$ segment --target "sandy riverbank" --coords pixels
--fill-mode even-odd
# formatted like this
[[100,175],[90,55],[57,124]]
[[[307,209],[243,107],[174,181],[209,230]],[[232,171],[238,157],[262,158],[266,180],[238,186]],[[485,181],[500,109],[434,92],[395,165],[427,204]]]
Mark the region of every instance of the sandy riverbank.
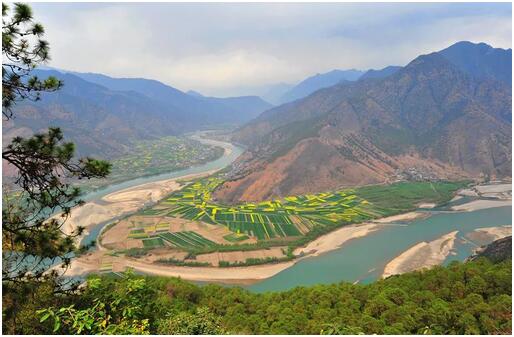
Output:
[[481,228],[475,229],[475,232],[482,233],[490,237],[490,240],[493,241],[512,235],[512,226],[498,226],[496,227],[491,227]]
[[454,231],[429,242],[420,242],[402,253],[387,264],[384,270],[382,277],[385,278],[389,276],[399,274],[430,267],[441,264],[446,258],[453,248],[457,232],[459,231]]
[[340,248],[343,244],[352,239],[363,237],[381,228],[382,226],[396,222],[405,221],[410,221],[425,216],[425,213],[417,212],[411,212],[378,219],[367,223],[348,225],[319,237],[316,239],[310,242],[304,247],[295,248],[294,255],[317,256]]
[[[125,257],[115,257],[114,262],[117,267],[115,271],[122,271],[126,268],[133,268],[137,271],[154,275],[174,277],[180,277],[188,280],[217,282],[235,284],[251,284],[270,277],[290,267],[302,259],[322,254],[339,248],[350,240],[363,237],[383,227],[398,221],[406,221],[415,219],[426,215],[419,212],[411,212],[380,219],[372,223],[348,225],[320,237],[311,242],[304,247],[297,248],[294,254],[299,255],[303,253],[301,257],[289,262],[245,267],[218,268],[212,267],[190,267],[166,266],[140,261]],[[89,272],[98,272],[101,262],[106,259],[113,259],[103,250],[86,254],[76,259],[73,259],[67,275],[74,276]]]
[[[94,201],[88,202],[81,206],[73,208],[68,219],[66,220],[61,229],[67,235],[74,233],[79,225],[86,228],[111,220],[117,217],[123,216],[137,211],[149,203],[154,203],[160,200],[170,193],[180,188],[180,184],[176,180],[191,179],[212,174],[216,171],[214,170],[197,174],[193,174],[165,180],[148,183],[118,191],[105,196],[98,201]],[[59,213],[53,217],[60,220]],[[77,238],[78,243],[81,238]]]
[[339,248],[346,242],[352,239],[363,237],[374,231],[379,229],[379,225],[367,223],[365,224],[353,225],[345,226],[341,228],[320,237],[310,242],[304,247],[297,248],[294,252],[295,255],[303,255],[316,256]]
[[149,274],[161,276],[178,277],[188,280],[197,281],[216,282],[232,284],[251,284],[273,276],[278,273],[292,266],[295,262],[289,262],[243,267],[218,268],[214,267],[182,267],[155,265],[150,265],[132,260],[126,259],[125,265],[138,271]]
[[452,210],[457,211],[473,211],[482,209],[499,207],[508,206],[512,206],[512,200],[475,200],[464,204],[458,205],[451,207]]
[[[350,240],[363,237],[386,226],[396,225],[430,215],[426,212],[409,212],[360,224],[348,225],[315,239],[304,247],[297,248],[294,253],[302,257],[289,262],[246,267],[219,268],[211,267],[184,267],[159,265],[124,257],[115,257],[115,271],[122,271],[128,267],[133,268],[141,272],[155,275],[179,277],[189,280],[245,284],[250,284],[273,276],[281,271],[290,267],[302,259],[323,254],[338,249]],[[113,218],[112,214],[126,214],[136,211],[148,200],[157,201],[175,189],[180,188],[175,180],[202,176],[199,174],[142,185],[107,195],[98,203],[87,203],[92,205],[83,209],[82,214],[76,215],[76,219],[83,225],[90,222],[102,223],[98,219],[102,216],[108,220]],[[453,247],[456,232],[452,232],[436,240],[429,242],[421,242],[403,253],[388,264],[384,272],[385,276],[431,266],[442,263]],[[83,271],[94,272],[99,270],[102,259],[111,259],[104,250],[100,258],[92,259],[85,256],[72,260],[72,271],[76,273]],[[512,202],[508,200],[478,200],[481,208],[498,207],[496,202]],[[459,206],[468,207],[473,202]]]
[[409,221],[428,216],[427,215],[427,213],[421,212],[407,212],[409,213],[405,213],[373,220],[372,222],[382,224],[398,222]]

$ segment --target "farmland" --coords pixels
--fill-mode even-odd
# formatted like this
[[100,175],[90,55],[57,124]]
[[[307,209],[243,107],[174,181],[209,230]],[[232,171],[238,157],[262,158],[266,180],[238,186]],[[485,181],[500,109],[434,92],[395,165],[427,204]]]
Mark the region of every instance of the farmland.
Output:
[[[285,197],[281,200],[273,200],[257,203],[247,203],[229,206],[216,203],[211,200],[212,191],[223,181],[215,177],[200,180],[171,195],[160,204],[162,214],[172,217],[178,217],[194,221],[201,221],[225,226],[235,233],[253,236],[261,240],[302,236],[318,226],[335,226],[361,222],[376,218],[408,211],[414,208],[416,203],[423,201],[439,202],[449,199],[454,191],[463,185],[460,183],[452,183],[440,182],[399,183],[391,185],[382,185],[315,194]],[[390,206],[386,206],[385,200]]]
[[263,240],[276,238],[297,237],[307,233],[313,226],[360,221],[381,215],[372,211],[365,200],[357,197],[351,190],[313,195],[287,197],[283,200],[275,200],[258,203],[247,203],[239,205],[229,206],[217,204],[211,200],[211,193],[222,181],[218,178],[208,178],[196,182],[175,193],[161,203],[168,206],[165,215],[226,226],[233,232],[237,234],[245,234]]
[[192,231],[186,231],[182,232],[167,232],[158,234],[159,238],[165,240],[175,247],[180,248],[187,250],[202,248],[207,247],[215,247],[217,243],[215,243]]
[[130,143],[125,153],[110,161],[112,165],[111,173],[107,179],[92,179],[86,183],[83,183],[82,188],[86,190],[101,186],[132,179],[143,176],[154,175],[187,168],[196,165],[208,162],[216,159],[223,155],[224,150],[220,147],[203,144],[190,138],[169,136],[151,140],[143,140]]
[[[290,257],[288,251],[305,244],[319,236],[344,225],[364,222],[383,217],[415,210],[419,204],[425,202],[442,203],[451,199],[456,190],[466,185],[468,182],[407,182],[342,189],[330,192],[293,196],[256,203],[248,202],[235,205],[226,205],[212,199],[212,192],[223,182],[221,178],[213,176],[191,182],[150,208],[144,209],[117,224],[126,239],[120,239],[117,247],[127,249],[134,248],[145,250],[164,248],[158,254],[177,254],[176,251],[189,254],[181,256],[165,256],[164,259],[181,260],[187,263],[208,262],[215,266],[220,264],[221,253],[236,252],[245,253],[232,260],[238,265],[244,262],[250,251],[282,247],[280,252],[270,257],[282,260]],[[255,258],[265,259],[264,255]]]

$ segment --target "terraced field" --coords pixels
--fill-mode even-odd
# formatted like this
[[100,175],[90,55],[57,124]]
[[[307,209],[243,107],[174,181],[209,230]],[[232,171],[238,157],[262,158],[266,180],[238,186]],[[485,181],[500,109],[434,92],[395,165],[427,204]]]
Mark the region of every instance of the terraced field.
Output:
[[322,193],[313,195],[295,196],[287,197],[282,200],[275,200],[258,203],[247,203],[235,206],[228,206],[217,204],[211,200],[211,192],[223,181],[218,178],[208,178],[196,182],[175,193],[161,203],[159,207],[168,206],[166,210],[159,213],[164,215],[226,226],[232,231],[238,234],[245,234],[256,237],[260,240],[270,239],[280,237],[298,237],[308,232],[315,226],[323,226],[357,222],[381,216],[382,212],[373,209],[367,201],[359,197],[350,189],[340,191],[333,193]]

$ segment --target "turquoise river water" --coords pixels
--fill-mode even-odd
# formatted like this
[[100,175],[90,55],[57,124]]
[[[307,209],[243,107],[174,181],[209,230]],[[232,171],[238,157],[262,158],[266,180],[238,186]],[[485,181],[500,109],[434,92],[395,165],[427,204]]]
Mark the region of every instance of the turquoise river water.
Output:
[[418,242],[434,240],[443,235],[456,230],[458,231],[456,243],[454,247],[455,255],[449,255],[444,264],[454,260],[462,260],[471,255],[474,249],[484,242],[472,242],[463,237],[476,228],[506,225],[512,225],[512,210],[510,206],[466,212],[434,212],[430,217],[413,221],[404,225],[389,225],[364,237],[351,240],[346,243],[340,248],[322,255],[301,260],[293,266],[262,282],[249,286],[248,289],[259,292],[284,290],[299,286],[305,286],[320,283],[333,283],[342,281],[368,283],[373,281],[380,277],[386,264],[391,260]]
[[[442,210],[426,211],[430,213],[429,217],[401,224],[385,225],[381,229],[361,238],[351,240],[338,249],[319,256],[306,258],[301,260],[293,266],[264,281],[248,286],[249,290],[258,292],[286,290],[298,286],[304,286],[322,283],[333,283],[342,281],[368,283],[380,277],[386,264],[395,257],[420,241],[430,241],[455,230],[459,231],[454,249],[454,254],[446,258],[445,265],[453,260],[463,260],[471,254],[473,250],[484,242],[472,242],[465,239],[465,235],[477,228],[507,225],[512,225],[512,208],[508,206],[467,212],[450,212]],[[243,152],[242,148],[234,145],[201,138],[197,136],[192,136],[204,143],[229,147],[231,151],[215,161],[182,170],[154,176],[144,177],[113,185],[88,193],[81,198],[86,201],[97,200],[110,193],[141,184],[224,168],[231,163]],[[91,228],[89,233],[81,242],[86,243],[95,240],[101,229],[106,223]]]

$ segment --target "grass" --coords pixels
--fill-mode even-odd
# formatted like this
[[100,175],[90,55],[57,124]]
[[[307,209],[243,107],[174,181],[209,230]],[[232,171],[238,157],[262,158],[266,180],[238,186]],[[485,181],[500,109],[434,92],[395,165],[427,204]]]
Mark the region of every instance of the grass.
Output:
[[132,229],[129,233],[128,237],[134,239],[138,239],[147,238],[148,236],[148,235],[143,228],[140,228],[136,229]]

